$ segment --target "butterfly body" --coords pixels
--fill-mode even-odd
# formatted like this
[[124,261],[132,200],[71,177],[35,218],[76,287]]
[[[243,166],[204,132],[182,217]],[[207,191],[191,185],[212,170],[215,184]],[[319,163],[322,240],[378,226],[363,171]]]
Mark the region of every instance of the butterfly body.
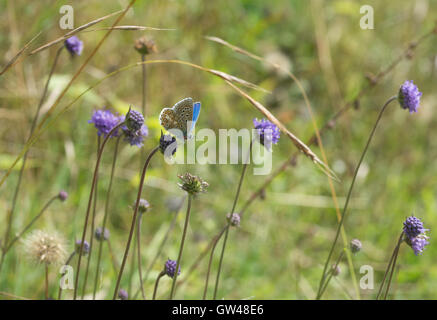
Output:
[[170,132],[176,129],[181,131],[184,139],[188,138],[194,129],[196,121],[197,121],[200,113],[201,106],[200,102],[193,103],[192,98],[185,98],[177,103],[171,108],[165,108],[161,111],[160,116],[160,122],[163,127]]

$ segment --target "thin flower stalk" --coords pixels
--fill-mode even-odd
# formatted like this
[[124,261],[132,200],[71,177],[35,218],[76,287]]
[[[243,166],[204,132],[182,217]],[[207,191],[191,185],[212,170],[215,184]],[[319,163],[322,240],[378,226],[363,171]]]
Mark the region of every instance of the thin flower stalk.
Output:
[[76,300],[77,294],[78,283],[80,272],[81,261],[84,241],[86,236],[87,228],[89,217],[94,191],[96,184],[99,167],[104,148],[107,142],[111,137],[113,133],[121,127],[125,123],[121,121],[121,123],[114,127],[110,132],[105,138],[99,151],[94,172],[92,184],[86,212],[85,221],[81,240],[81,244],[80,249],[76,271],[76,275],[75,282],[73,299]]
[[153,294],[153,298],[151,299],[156,300],[156,296],[159,283],[160,279],[165,275],[166,275],[165,271],[161,271],[156,280],[155,283]]
[[138,217],[137,230],[137,236],[136,234],[137,240],[137,252],[138,266],[138,270],[140,283],[140,287],[142,295],[142,297],[144,300],[146,299],[143,282],[142,272],[142,268],[141,249],[141,225],[143,213],[141,212],[140,212]]
[[[0,273],[2,268],[4,259],[6,254],[7,250],[6,244],[8,243],[12,225],[13,218],[20,189],[24,171],[28,154],[27,150],[23,155],[22,164],[19,173],[17,184],[14,193],[11,208],[8,215],[7,221],[7,225],[5,234],[3,242],[2,254],[0,260]],[[44,101],[48,91],[49,84],[57,64],[61,52],[64,47],[65,46],[61,46],[57,51],[47,80],[40,100],[37,108],[36,113],[32,121],[31,127],[28,140],[29,141],[32,136],[35,129],[42,105]]]
[[[103,220],[102,225],[102,235],[105,230],[109,213],[109,205],[115,170],[116,163],[117,159],[119,143],[121,138],[121,134],[117,139],[115,145],[112,164],[110,178],[108,188],[106,195],[105,208]],[[96,268],[94,285],[93,292],[93,300],[95,300],[97,290],[99,275],[100,277],[100,266],[102,254],[104,240],[99,241],[98,256]],[[109,239],[107,239],[108,243],[109,245]]]
[[342,213],[341,219],[338,224],[336,234],[326,261],[324,267],[319,285],[318,293],[317,296],[319,296],[322,289],[324,285],[324,282],[326,278],[326,272],[337,241],[346,216],[348,206],[353,189],[356,179],[359,170],[365,155],[366,154],[377,127],[381,119],[384,112],[389,104],[397,99],[397,96],[392,96],[394,97],[389,98],[383,106],[374,125],[367,142],[359,161],[354,173],[351,184],[350,186]]
[[[219,264],[215,284],[213,299],[215,300],[217,296],[217,292],[219,285],[219,283],[222,267],[224,255],[230,227],[231,225],[231,221],[229,218],[224,234],[224,239],[221,252]],[[250,155],[252,150],[253,140],[250,143],[246,161],[243,165],[242,171],[237,190],[230,213],[234,213],[239,197],[241,189],[247,168],[250,159]],[[220,240],[218,238],[217,242]],[[207,288],[204,289],[207,290]]]
[[[69,265],[69,264],[75,255],[76,254],[76,250],[74,250],[70,255],[68,259],[66,260],[65,265]],[[62,287],[60,284],[59,289],[58,296],[58,300],[61,300],[62,296]],[[61,276],[61,278],[65,276],[67,273],[67,271],[65,271]]]
[[[92,252],[94,236],[95,225],[96,211],[98,194],[98,188],[99,176],[97,175],[95,186],[95,193],[93,201],[93,209],[91,223],[91,229],[92,231],[90,237],[90,246],[85,273],[84,281],[82,289],[82,301],[84,298],[87,285]],[[97,134],[97,155],[100,149],[101,140],[101,136]]]
[[38,215],[37,215],[25,226],[21,232],[12,239],[6,247],[5,249],[5,253],[7,253],[16,242],[31,228],[34,224],[45,212],[50,205],[57,199],[59,199],[59,198],[58,194],[49,200],[41,210]]
[[147,169],[152,158],[155,153],[159,150],[159,146],[156,146],[150,153],[146,160],[143,168],[136,202],[130,230],[128,240],[124,254],[124,255],[118,276],[114,292],[113,299],[114,300],[116,299],[124,269],[127,259],[135,227],[138,211],[142,191]]
[[[161,242],[155,255],[147,269],[143,280],[143,285],[147,280],[149,275],[158,258],[161,256],[163,249],[169,237],[169,236],[175,225],[180,211],[185,201],[185,197],[181,202],[178,208],[176,209],[170,224]],[[140,287],[135,294],[133,299],[137,299],[136,298],[140,292]]]
[[[182,257],[184,246],[187,230],[190,216],[192,200],[193,195],[189,193],[188,198],[188,202],[186,216],[180,247],[176,266],[175,270],[180,270],[181,259]],[[179,272],[175,272],[173,278],[171,290],[169,298],[171,300],[173,299],[176,285],[177,278],[179,274]]]

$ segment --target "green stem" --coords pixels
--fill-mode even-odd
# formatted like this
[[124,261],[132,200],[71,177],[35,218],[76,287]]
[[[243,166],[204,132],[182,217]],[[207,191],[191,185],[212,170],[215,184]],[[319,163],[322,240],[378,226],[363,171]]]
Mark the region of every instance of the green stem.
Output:
[[203,301],[204,299],[205,301],[208,288],[209,279],[211,268],[214,252],[216,247],[219,240],[223,234],[228,228],[226,225],[213,239],[213,243],[211,249],[210,257],[209,259],[206,277],[204,290],[203,297]]
[[160,279],[166,274],[164,273],[166,272],[162,271],[161,272],[158,276],[156,280],[153,293],[153,298],[151,299],[155,300],[156,298],[157,289],[159,284]]
[[54,201],[60,197],[56,195],[49,200],[41,210],[38,215],[35,216],[24,228],[15,238],[13,238],[7,246],[5,250],[5,253],[7,253],[16,241],[17,241],[22,237],[24,233],[28,231],[32,226],[43,214],[46,210],[52,203]]
[[326,275],[327,268],[329,264],[332,255],[336,244],[340,234],[340,231],[343,225],[346,215],[349,202],[356,179],[359,170],[365,155],[370,145],[370,143],[373,137],[377,127],[381,119],[384,112],[389,104],[393,101],[397,99],[397,96],[392,96],[394,97],[389,98],[383,106],[374,125],[367,142],[360,159],[354,173],[351,184],[350,186],[342,213],[340,222],[338,224],[336,233],[335,238],[333,242],[327,259],[326,260],[319,285],[318,294],[319,295],[321,290],[323,287]]
[[49,278],[48,265],[46,262],[45,267],[45,299],[48,300],[49,298]]
[[393,276],[399,252],[400,246],[402,243],[402,236],[401,236],[397,245],[396,250],[392,267],[388,282],[384,298],[384,300],[386,300],[389,292],[392,281],[392,276]]
[[[225,233],[225,237],[223,242],[218,269],[215,285],[213,299],[215,300],[217,295],[217,291],[219,286],[219,282],[222,268],[223,260],[229,232],[230,224],[230,220],[229,220],[226,227]],[[252,149],[253,141],[253,139],[250,143],[250,144],[247,156],[246,161],[243,165],[243,169],[241,175],[237,190],[234,200],[232,208],[230,212],[231,216],[234,213],[238,200],[243,182],[247,168],[248,163],[250,159],[250,154]]]
[[[6,252],[7,252],[6,247],[10,234],[12,226],[13,217],[15,210],[21,184],[24,170],[28,154],[27,150],[23,156],[22,160],[22,164],[19,173],[17,184],[14,192],[11,209],[8,216],[7,222],[7,226],[4,238],[1,258],[0,259],[0,271],[1,271],[3,264]],[[35,129],[37,122],[41,109],[43,103],[48,91],[48,87],[56,66],[61,52],[64,46],[62,46],[57,50],[54,61],[52,66],[47,80],[40,100],[37,108],[36,113],[32,121],[31,128],[28,140],[29,141]]]
[[141,211],[138,218],[137,233],[137,248],[138,268],[140,284],[140,287],[143,299],[144,300],[146,299],[143,283],[142,270],[141,251],[141,226],[142,218],[142,214]]
[[[69,257],[65,263],[65,265],[69,265],[70,262],[76,253],[75,249],[70,255]],[[60,284],[58,295],[58,300],[61,300],[62,294],[62,287]],[[65,272],[61,275],[61,279],[66,273],[68,272]]]
[[[165,234],[163,239],[160,244],[158,249],[147,270],[145,276],[143,280],[143,284],[146,282],[151,271],[157,260],[161,254],[164,247],[168,239],[170,234],[174,227],[176,223],[178,215],[182,206],[185,201],[185,198],[184,198],[175,212],[169,227],[168,228]],[[138,289],[133,298],[135,300],[139,293],[141,289]]]
[[333,267],[329,273],[328,279],[326,281],[323,288],[320,293],[317,297],[316,299],[318,300],[321,299],[322,296],[328,286],[329,283],[332,277],[333,275],[334,277],[334,269],[335,271],[337,267],[343,256],[343,255],[347,249],[345,247],[341,252],[336,262],[333,266]]
[[98,257],[94,284],[93,295],[93,300],[95,300],[100,272],[100,266],[102,253],[103,243],[104,241],[103,237],[106,226],[108,215],[110,198],[115,170],[115,168],[118,152],[118,148],[121,136],[120,134],[116,141],[113,158],[111,170],[110,180],[106,196],[104,216],[102,226],[102,238],[100,242],[99,241]]
[[188,197],[188,202],[186,216],[183,232],[180,247],[176,266],[175,273],[173,279],[170,296],[169,299],[172,300],[174,295],[175,288],[181,262],[182,255],[184,247],[184,244],[186,236],[189,220],[191,208],[192,198],[193,196],[189,194]]
[[76,300],[77,294],[79,276],[83,249],[85,239],[86,235],[89,217],[93,196],[94,191],[96,184],[99,167],[104,148],[107,142],[111,137],[113,133],[121,127],[124,123],[124,121],[113,128],[108,134],[104,140],[100,149],[98,155],[93,176],[92,184],[89,197],[86,214],[82,235],[77,266],[76,270],[76,275],[75,282],[73,299]]
[[144,182],[147,169],[151,159],[155,153],[159,150],[159,145],[152,150],[147,158],[143,168],[136,202],[135,207],[134,213],[131,226],[129,235],[120,270],[118,276],[114,293],[113,300],[115,300],[117,296],[120,284],[121,279],[127,259],[135,227],[137,217],[138,209]]
[[[84,299],[88,278],[90,265],[93,246],[93,243],[95,226],[96,210],[98,194],[98,188],[99,176],[97,175],[93,205],[93,209],[91,223],[91,228],[90,243],[88,256],[85,274],[84,282],[82,290],[82,300]],[[99,135],[97,135],[97,153],[99,152],[101,141],[101,139]]]
[[382,292],[385,282],[387,276],[392,265],[396,252],[401,240],[402,240],[403,232],[402,232],[394,249],[388,264],[382,281],[377,295],[376,300],[378,300]]

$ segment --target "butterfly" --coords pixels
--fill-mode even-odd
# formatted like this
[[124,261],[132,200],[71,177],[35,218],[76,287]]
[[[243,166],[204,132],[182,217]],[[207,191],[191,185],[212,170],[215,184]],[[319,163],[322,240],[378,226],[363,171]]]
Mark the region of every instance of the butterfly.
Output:
[[182,132],[184,139],[191,138],[191,135],[199,116],[201,107],[201,103],[197,102],[193,103],[193,98],[186,98],[176,103],[172,108],[164,108],[161,112],[159,117],[160,123],[165,129],[173,133],[177,136]]

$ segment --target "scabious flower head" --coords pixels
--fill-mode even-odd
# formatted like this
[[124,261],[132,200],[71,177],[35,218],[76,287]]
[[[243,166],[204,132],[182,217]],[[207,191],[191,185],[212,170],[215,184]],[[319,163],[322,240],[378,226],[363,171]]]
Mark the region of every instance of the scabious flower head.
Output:
[[[93,114],[91,119],[87,122],[89,123],[93,123],[95,127],[98,131],[97,133],[100,137],[102,135],[105,137],[109,134],[112,129],[120,123],[120,118],[113,114],[111,111],[107,110],[96,110]],[[114,137],[118,135],[118,130],[116,130],[112,135],[112,137]]]
[[422,253],[425,248],[425,246],[429,244],[428,239],[430,238],[425,234],[430,229],[425,229],[422,222],[418,217],[410,216],[405,220],[404,225],[403,231],[405,235],[405,241],[413,250],[416,256]]
[[146,37],[142,37],[136,40],[135,41],[135,45],[134,47],[140,54],[145,55],[158,52],[158,51],[157,47],[155,43],[152,39],[147,39]]
[[77,36],[73,36],[65,40],[65,46],[72,56],[77,55],[81,55],[83,48],[83,43]]
[[422,221],[418,218],[414,216],[410,216],[405,220],[403,224],[404,224],[403,230],[405,234],[408,238],[414,238],[423,233],[427,230],[425,229],[424,229]]
[[350,242],[350,249],[353,254],[357,253],[361,250],[362,246],[362,244],[360,240],[356,239],[352,239]]
[[201,179],[200,177],[193,175],[189,173],[185,173],[184,175],[178,175],[178,176],[182,183],[178,183],[178,186],[185,191],[191,195],[196,195],[200,193],[206,192],[207,187],[208,188],[209,184]]
[[[139,212],[143,213],[147,212],[147,211],[150,207],[150,206],[149,202],[145,199],[140,199],[139,203],[139,207],[138,208]],[[135,208],[136,203],[135,201],[133,205]]]
[[125,117],[125,122],[126,126],[130,131],[135,132],[141,129],[144,123],[144,119],[143,115],[140,112],[130,109],[129,110]]
[[118,293],[118,296],[120,300],[128,300],[128,294],[126,290],[122,289],[120,289]]
[[406,242],[413,250],[416,256],[423,253],[423,251],[425,248],[425,246],[429,244],[429,241],[426,241],[430,238],[424,234],[423,234],[411,239],[407,238],[406,241]]
[[68,193],[66,191],[62,190],[61,190],[58,195],[58,197],[61,201],[65,202],[68,197]]
[[227,214],[227,219],[231,226],[238,227],[240,226],[240,215],[237,213]]
[[403,109],[409,109],[410,114],[411,113],[416,112],[419,107],[420,102],[420,98],[423,94],[419,91],[417,86],[413,84],[413,83],[412,79],[411,81],[406,81],[401,85],[398,96],[398,100],[400,104]]
[[[143,146],[144,140],[148,135],[148,128],[144,123],[144,117],[143,119],[141,113],[136,113],[141,116],[142,120],[142,125],[141,125],[139,130],[129,129],[128,125],[127,127],[127,120],[125,121],[126,117],[127,116],[120,116],[119,119],[120,122],[125,122],[126,124],[126,125],[121,126],[122,130],[124,134],[125,138],[124,140],[128,142],[131,146],[136,146],[140,148]],[[131,112],[135,112],[137,111],[130,110],[127,115],[128,116]],[[135,127],[138,125],[134,124],[133,126]],[[132,126],[132,122],[131,125]]]
[[263,145],[269,150],[271,149],[272,143],[276,145],[279,140],[280,136],[280,131],[278,127],[267,119],[263,119],[259,121],[255,118],[253,121],[255,129],[257,130],[258,137],[261,144]]
[[[174,277],[176,271],[177,261],[176,261],[169,259],[168,259],[165,264],[164,269],[165,274],[172,278]],[[178,275],[180,275],[181,269],[179,265]]]
[[[83,245],[82,252],[82,256],[85,256],[89,254],[90,250],[90,244],[85,240]],[[76,240],[75,245],[75,250],[77,254],[80,254],[81,248],[81,240]]]
[[95,236],[98,241],[105,241],[109,239],[110,234],[109,230],[105,228],[103,231],[102,227],[97,227],[95,231]]
[[[161,152],[165,157],[169,157],[174,155],[176,151],[177,147],[177,144],[176,139],[174,136],[167,134],[169,135],[163,135],[161,130],[161,135],[159,144],[159,148]],[[171,146],[170,147],[170,148],[167,147]]]
[[37,263],[45,264],[50,265],[58,265],[64,263],[66,258],[65,242],[63,238],[56,233],[49,233],[39,230],[35,230],[28,235],[23,241],[23,248],[26,254],[27,258]]

